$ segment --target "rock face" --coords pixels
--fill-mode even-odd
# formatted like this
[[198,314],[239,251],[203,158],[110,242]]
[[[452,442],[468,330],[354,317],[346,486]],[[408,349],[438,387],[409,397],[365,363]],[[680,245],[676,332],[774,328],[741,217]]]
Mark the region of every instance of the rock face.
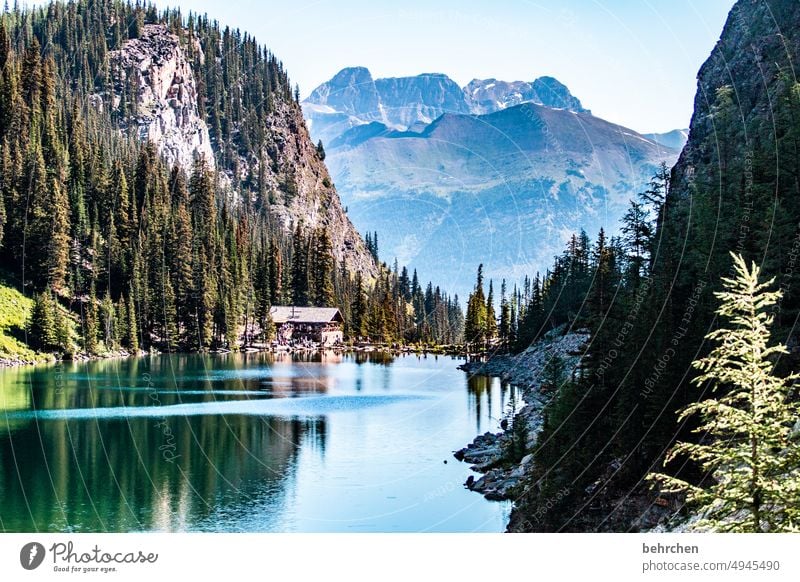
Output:
[[343,69],[330,80],[316,88],[307,100],[308,103],[329,107],[331,110],[359,117],[369,118],[379,115],[380,97],[377,88],[369,70],[363,67],[353,67]]
[[344,68],[329,81],[317,87],[303,104],[305,112],[315,140],[322,139],[326,144],[353,127],[372,122],[379,122],[394,130],[405,130],[426,125],[446,112],[469,113],[469,108],[460,87],[446,75],[434,73],[409,77],[373,79],[369,70],[363,67]]
[[569,235],[583,227],[592,237],[600,227],[615,230],[629,200],[643,189],[661,163],[673,164],[680,151],[631,130],[592,116],[562,83],[551,77],[541,77],[531,82],[475,79],[462,90],[447,76],[439,74],[376,80],[365,67],[345,69],[315,90],[303,105],[314,140],[323,139],[327,153],[327,162],[350,218],[361,231],[379,231],[383,256],[417,269],[422,278],[436,278],[444,288],[463,297],[471,290],[476,265],[481,262],[490,267],[489,277],[514,281],[549,266],[553,255],[560,254]]
[[[119,112],[122,106],[126,112],[121,121],[122,127],[134,127],[139,138],[157,144],[159,152],[171,163],[179,163],[189,169],[197,156],[204,156],[213,167],[214,157],[207,125],[199,115],[197,89],[193,71],[180,46],[178,37],[162,25],[150,24],[144,26],[140,38],[127,40],[120,49],[111,52],[109,56],[114,86],[114,108]],[[123,96],[127,97],[127,102],[122,104]]]
[[519,81],[509,82],[492,79],[473,79],[464,89],[464,94],[471,112],[475,114],[483,114],[490,113],[528,102],[558,109],[564,109],[580,113],[591,113],[583,107],[580,101],[570,93],[569,89],[553,77],[541,77],[532,82]]
[[[712,185],[722,182],[720,175],[722,171],[715,151],[722,137],[718,134],[723,128],[743,148],[762,150],[762,155],[769,158],[770,172],[796,163],[796,155],[779,160],[782,153],[772,147],[783,138],[776,126],[779,114],[786,114],[786,95],[797,82],[797,60],[800,56],[800,3],[790,0],[739,0],[732,8],[719,41],[698,73],[698,84],[688,142],[674,170],[672,199],[690,199],[697,175]],[[731,90],[729,106],[735,113],[726,116],[718,91],[724,88]],[[795,177],[785,176],[783,180],[793,184]],[[718,186],[711,192],[715,195],[723,194]]]
[[[276,100],[275,107],[266,118],[264,130],[267,137],[266,151],[239,153],[236,175],[230,169],[218,168],[221,190],[235,204],[238,196],[250,196],[253,201],[257,194],[245,190],[234,192],[232,184],[243,183],[248,176],[259,175],[263,178],[263,188],[269,192],[268,211],[286,233],[293,232],[299,222],[307,229],[325,228],[331,236],[334,258],[351,272],[360,271],[368,282],[378,275],[378,267],[346,214],[326,168],[309,136],[300,107],[296,103]],[[162,24],[147,24],[139,38],[126,41],[122,47],[109,55],[114,87],[113,108],[120,129],[133,131],[139,139],[152,141],[170,164],[178,162],[189,173],[197,156],[204,156],[214,167],[216,151],[209,134],[209,129],[200,113],[197,86],[192,68],[177,37]],[[342,82],[358,85],[358,70]],[[340,93],[335,93],[341,99],[336,105],[345,106],[348,100]],[[93,100],[99,106],[103,101],[98,94]],[[200,45],[195,45],[192,50],[200,51]]]
[[494,79],[474,80],[462,89],[446,75],[438,73],[421,74],[417,76],[373,79],[369,70],[363,67],[350,67],[342,70],[329,81],[316,88],[303,103],[315,139],[322,139],[326,144],[354,126],[372,122],[379,122],[394,130],[420,130],[445,113],[482,115],[526,103],[531,103],[582,113],[589,113],[561,82],[551,77],[541,77],[531,82],[507,82]]
[[261,164],[265,164],[264,173],[266,186],[273,194],[273,200],[269,207],[270,215],[279,220],[285,231],[291,232],[300,221],[305,228],[325,228],[331,237],[334,256],[339,264],[345,264],[349,272],[360,272],[367,281],[377,278],[378,267],[345,211],[324,162],[320,158],[307,130],[300,107],[295,104],[279,103],[267,120],[266,130],[269,136],[268,150],[272,152],[272,164],[254,159],[244,160],[240,167],[249,172],[258,172]]
[[688,139],[689,129],[676,129],[671,131],[663,133],[654,133],[642,134],[647,138],[666,147],[672,148],[680,151],[685,145]]
[[444,113],[468,113],[469,109],[466,104],[461,88],[446,75],[433,73],[409,77],[377,79],[375,83],[388,125],[393,125],[405,130],[417,124],[429,124]]

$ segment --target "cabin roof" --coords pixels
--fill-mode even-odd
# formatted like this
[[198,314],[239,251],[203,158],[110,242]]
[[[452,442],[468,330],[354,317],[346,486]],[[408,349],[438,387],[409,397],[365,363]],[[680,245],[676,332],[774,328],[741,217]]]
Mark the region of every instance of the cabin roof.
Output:
[[274,324],[292,323],[315,324],[338,322],[343,322],[343,318],[338,308],[303,307],[289,306],[273,306],[270,311],[270,316]]

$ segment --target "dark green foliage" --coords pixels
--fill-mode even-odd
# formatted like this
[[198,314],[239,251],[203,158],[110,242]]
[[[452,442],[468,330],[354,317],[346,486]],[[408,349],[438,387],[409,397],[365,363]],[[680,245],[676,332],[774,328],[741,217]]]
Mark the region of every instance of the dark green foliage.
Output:
[[483,266],[481,263],[478,268],[475,288],[468,298],[465,325],[465,342],[470,343],[481,344],[492,338],[489,333],[492,327],[488,320],[487,305],[488,303],[484,295],[483,280]]
[[367,233],[365,238],[365,242],[367,249],[373,257],[376,262],[380,261],[379,260],[378,241],[378,234],[376,230],[375,232],[371,233]]
[[565,365],[563,358],[556,353],[553,353],[546,362],[542,372],[542,378],[540,384],[540,390],[549,393],[556,393],[560,388],[565,380],[565,376],[566,372]]
[[[557,498],[545,518],[526,527],[542,531],[631,528],[624,514],[629,494],[640,494],[643,477],[659,466],[665,451],[676,441],[709,445],[692,432],[698,421],[689,417],[679,424],[676,412],[699,398],[691,383],[697,376],[691,361],[707,357],[711,346],[703,338],[719,326],[712,293],[720,290],[721,278],[731,276],[730,251],[758,264],[765,278],[774,278],[783,295],[771,312],[774,317],[773,339],[789,345],[789,353],[774,361],[776,373],[784,377],[798,368],[796,322],[800,307],[797,276],[798,228],[800,221],[800,149],[800,93],[793,68],[800,53],[800,5],[793,1],[737,2],[722,40],[699,74],[700,87],[688,145],[678,165],[670,171],[662,167],[623,220],[621,240],[596,245],[592,259],[595,276],[574,322],[589,328],[593,339],[575,379],[563,385],[547,409],[536,452],[535,471],[519,510],[521,517],[535,515],[537,506]],[[703,464],[675,462],[667,465],[666,473],[693,485],[702,484]],[[723,396],[731,386],[720,386]]]
[[28,342],[33,348],[42,351],[65,351],[69,346],[63,343],[66,335],[64,329],[66,325],[57,303],[53,297],[53,293],[48,290],[36,295],[33,308],[27,328]]

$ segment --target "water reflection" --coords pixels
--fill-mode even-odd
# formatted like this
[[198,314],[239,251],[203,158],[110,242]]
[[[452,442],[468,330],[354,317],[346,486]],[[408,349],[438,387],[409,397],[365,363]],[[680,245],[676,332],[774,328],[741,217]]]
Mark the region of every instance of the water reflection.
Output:
[[504,417],[519,410],[523,403],[517,389],[513,384],[501,381],[500,378],[476,375],[468,377],[468,406],[475,419],[475,429],[477,433],[482,433],[488,430],[496,430],[499,423]]
[[[220,499],[230,496],[249,498],[266,495],[274,507],[284,503],[285,480],[293,478],[297,451],[309,438],[319,450],[324,451],[326,434],[325,419],[263,419],[257,422],[241,417],[227,417],[222,424],[211,416],[180,419],[91,422],[52,421],[1,438],[0,445],[4,453],[0,461],[0,486],[3,492],[2,527],[8,531],[120,531],[150,529],[181,530],[207,515]],[[9,501],[17,506],[17,512],[8,511]],[[11,449],[19,454],[5,455]]]
[[0,370],[0,531],[138,531],[142,530],[265,531],[502,531],[507,509],[462,490],[467,471],[464,465],[441,463],[475,435],[471,415],[485,428],[495,421],[480,408],[503,409],[504,392],[474,378],[468,384],[453,360],[415,356],[395,357],[375,352],[343,355],[332,353],[287,354],[174,355]]

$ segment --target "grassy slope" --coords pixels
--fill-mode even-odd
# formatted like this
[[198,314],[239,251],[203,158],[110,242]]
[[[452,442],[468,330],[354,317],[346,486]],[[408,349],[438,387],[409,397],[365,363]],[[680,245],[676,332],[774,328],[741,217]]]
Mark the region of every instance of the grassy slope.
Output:
[[18,291],[0,281],[0,358],[32,360],[38,359],[37,354],[18,338],[22,337],[23,330],[33,306],[33,301],[23,295]]

